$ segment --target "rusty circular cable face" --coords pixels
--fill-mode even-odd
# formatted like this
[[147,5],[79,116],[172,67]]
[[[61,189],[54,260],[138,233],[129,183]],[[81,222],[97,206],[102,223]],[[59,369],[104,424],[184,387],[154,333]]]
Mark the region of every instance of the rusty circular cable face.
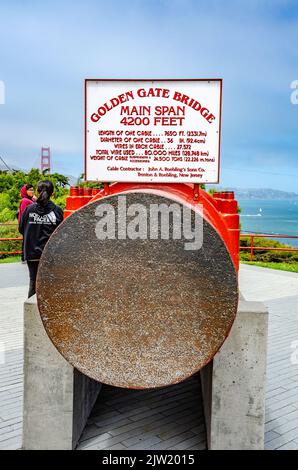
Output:
[[[155,388],[179,382],[192,375],[209,362],[225,340],[233,323],[237,311],[238,293],[235,269],[225,244],[216,231],[207,221],[203,220],[203,248],[193,250],[185,249],[185,244],[191,240],[182,230],[182,238],[173,238],[174,228],[174,217],[170,216],[170,230],[168,239],[161,238],[161,217],[157,234],[152,228],[151,239],[133,239],[125,236],[123,216],[125,212],[123,204],[120,213],[118,195],[113,195],[84,206],[67,219],[57,229],[47,244],[40,262],[37,283],[37,299],[41,318],[48,335],[58,350],[70,364],[91,378],[110,385],[131,388]],[[154,194],[136,192],[126,194],[126,208],[130,208],[126,217],[126,226],[128,233],[135,233],[137,212],[131,204],[141,204],[144,218],[150,235],[150,206],[162,204],[169,207],[174,200]],[[115,239],[99,239],[106,214],[105,224],[113,224],[114,211]],[[194,231],[194,214],[191,210],[191,223]],[[176,203],[182,214],[182,204]],[[107,211],[105,204],[113,209]]]

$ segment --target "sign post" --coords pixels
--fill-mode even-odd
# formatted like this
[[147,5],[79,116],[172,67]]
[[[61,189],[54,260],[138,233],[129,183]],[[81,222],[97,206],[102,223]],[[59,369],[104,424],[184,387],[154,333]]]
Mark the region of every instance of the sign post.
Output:
[[85,177],[87,181],[117,182],[218,183],[219,177],[222,79],[174,80],[114,80],[86,79],[85,84]]

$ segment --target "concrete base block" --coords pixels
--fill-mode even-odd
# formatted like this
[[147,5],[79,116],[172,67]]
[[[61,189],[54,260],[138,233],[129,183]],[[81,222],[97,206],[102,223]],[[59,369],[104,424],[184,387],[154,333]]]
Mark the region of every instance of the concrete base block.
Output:
[[264,449],[265,392],[266,378],[266,364],[268,321],[268,313],[264,305],[259,302],[249,302],[240,300],[236,319],[229,336],[220,350],[216,355],[211,363],[201,370],[201,378],[208,446],[209,450],[247,450]]
[[86,422],[100,390],[101,384],[87,377],[76,370],[64,359],[52,344],[45,331],[37,308],[36,295],[25,301],[24,308],[24,405],[23,428],[23,449],[34,450],[62,449],[67,450],[74,449],[85,426]]

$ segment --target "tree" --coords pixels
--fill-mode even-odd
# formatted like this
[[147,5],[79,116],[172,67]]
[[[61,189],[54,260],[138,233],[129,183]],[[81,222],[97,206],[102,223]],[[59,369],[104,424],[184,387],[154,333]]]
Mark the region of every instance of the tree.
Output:
[[[0,204],[0,223],[2,218],[5,218],[6,222],[9,212],[13,218],[19,207],[20,199],[20,190],[23,185],[28,184],[32,185],[36,189],[39,181],[44,180],[49,180],[53,182],[54,188],[54,193],[53,197],[54,201],[58,200],[63,209],[65,206],[65,200],[69,192],[68,187],[69,182],[67,177],[59,173],[55,173],[51,174],[45,171],[43,172],[36,168],[32,168],[28,173],[21,171],[16,171],[10,172],[5,170],[0,171],[0,193],[1,197]],[[7,209],[3,215],[2,212],[5,209]]]

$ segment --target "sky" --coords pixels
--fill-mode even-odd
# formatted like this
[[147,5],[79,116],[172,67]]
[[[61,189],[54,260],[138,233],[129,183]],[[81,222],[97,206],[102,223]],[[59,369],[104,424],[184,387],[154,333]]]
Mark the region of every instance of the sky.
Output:
[[0,98],[5,86],[5,103],[0,104],[0,155],[8,162],[25,169],[38,165],[41,145],[51,147],[54,170],[77,177],[83,171],[84,149],[84,78],[223,78],[223,104],[221,144],[221,186],[269,188],[298,192],[298,104],[291,103],[291,83],[298,78],[298,1],[276,0],[225,0],[122,0],[31,1],[0,0]]

